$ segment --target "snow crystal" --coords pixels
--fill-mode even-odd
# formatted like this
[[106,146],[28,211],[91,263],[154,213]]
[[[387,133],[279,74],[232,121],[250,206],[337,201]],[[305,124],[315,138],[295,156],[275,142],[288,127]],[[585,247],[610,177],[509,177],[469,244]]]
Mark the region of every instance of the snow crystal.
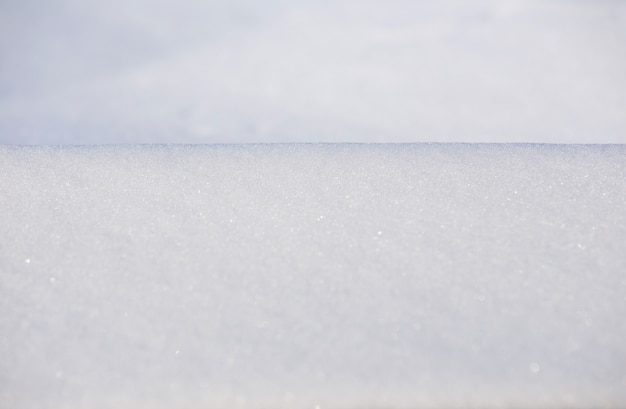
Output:
[[617,145],[253,145],[72,147],[0,147],[0,407],[16,408],[256,407],[261,408],[420,407],[618,407],[626,405],[626,302],[626,255],[626,147]]

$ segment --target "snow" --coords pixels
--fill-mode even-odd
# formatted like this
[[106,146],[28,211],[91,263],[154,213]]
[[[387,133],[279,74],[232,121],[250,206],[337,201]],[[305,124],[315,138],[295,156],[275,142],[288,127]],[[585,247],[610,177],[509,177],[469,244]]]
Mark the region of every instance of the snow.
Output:
[[47,147],[0,146],[0,408],[127,408],[146,407],[357,408],[623,407],[626,403],[626,255],[626,146],[620,145],[363,144]]
[[442,0],[343,0],[187,1],[116,0],[80,3],[70,0],[4,1],[0,5],[0,143],[21,144],[341,142],[525,142],[548,143],[626,143],[626,2],[613,0]]
[[626,78],[626,2],[617,0],[290,0],[186,0],[79,2],[72,0],[0,1],[0,408],[30,409],[225,408],[281,409],[429,408],[626,408]]

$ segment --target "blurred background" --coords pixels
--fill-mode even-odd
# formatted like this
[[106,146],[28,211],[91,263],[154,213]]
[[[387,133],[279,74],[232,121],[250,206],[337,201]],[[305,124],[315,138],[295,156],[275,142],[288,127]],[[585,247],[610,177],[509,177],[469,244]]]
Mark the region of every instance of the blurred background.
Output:
[[0,144],[212,143],[285,142],[534,142],[557,143],[626,143],[626,0],[474,0],[470,1],[368,0],[230,0],[123,0],[95,1],[72,0],[0,0]]

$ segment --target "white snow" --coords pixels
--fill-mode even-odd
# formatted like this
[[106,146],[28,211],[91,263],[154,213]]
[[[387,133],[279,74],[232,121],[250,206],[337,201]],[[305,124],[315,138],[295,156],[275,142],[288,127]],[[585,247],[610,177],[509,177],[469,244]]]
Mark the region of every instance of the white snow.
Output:
[[[250,408],[254,409],[626,408],[626,2],[618,0],[263,0],[118,0],[81,2],[73,0],[0,1],[0,409]],[[455,142],[450,144],[388,144],[399,142]],[[340,142],[336,144],[295,144],[291,142]]]
[[316,408],[476,408],[505,407],[553,408],[624,407],[626,403],[626,173],[625,145],[473,145],[453,144],[355,145],[258,145],[61,147],[0,147],[0,408]]
[[528,142],[551,143],[626,143],[626,2],[618,0],[388,0],[293,0],[230,0],[119,0],[80,2],[70,0],[0,1],[0,144],[197,143],[300,142]]

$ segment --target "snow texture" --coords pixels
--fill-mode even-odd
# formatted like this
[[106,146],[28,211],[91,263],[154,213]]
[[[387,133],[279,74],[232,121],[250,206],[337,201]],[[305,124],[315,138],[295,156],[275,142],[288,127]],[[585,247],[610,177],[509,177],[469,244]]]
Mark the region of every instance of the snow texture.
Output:
[[626,1],[617,0],[314,0],[180,0],[115,0],[82,2],[73,0],[9,0],[0,2],[0,144],[207,143],[290,142],[525,142],[548,143],[626,143]]
[[626,147],[622,145],[560,145],[368,144],[318,145],[111,146],[107,147],[0,147],[0,408],[445,408],[626,408]]
[[[74,0],[0,0],[0,409],[250,408],[255,409],[626,408],[626,144],[626,70],[626,2],[618,0],[231,0],[118,0],[81,2]],[[533,142],[542,144],[392,144],[388,142]],[[262,144],[270,142],[380,142],[384,144]]]

